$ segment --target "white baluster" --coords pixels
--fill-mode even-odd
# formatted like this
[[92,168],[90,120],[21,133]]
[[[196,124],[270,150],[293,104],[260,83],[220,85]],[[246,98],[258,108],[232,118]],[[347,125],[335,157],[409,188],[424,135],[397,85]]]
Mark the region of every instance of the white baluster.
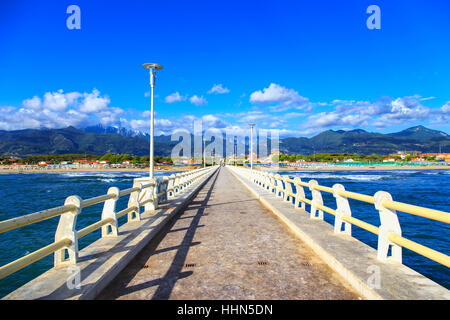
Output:
[[320,191],[315,189],[314,188],[315,185],[318,185],[318,182],[315,180],[310,180],[309,183],[309,188],[312,194],[311,208],[310,217],[312,219],[316,219],[323,220],[323,211],[317,208],[317,205],[323,205],[323,201],[322,196]]
[[[73,205],[74,209],[61,215],[59,221],[57,229],[55,235],[55,242],[66,238],[71,240],[71,244],[67,247],[59,250],[54,253],[54,266],[57,266],[67,264],[76,264],[78,260],[78,241],[76,227],[76,223],[77,217],[81,212],[81,207],[82,199],[77,196],[69,196],[65,201],[64,205]],[[68,259],[65,258],[65,251],[69,252],[68,253]]]
[[119,189],[116,187],[112,187],[108,189],[107,195],[114,195],[114,197],[105,201],[102,213],[101,219],[103,220],[109,218],[114,220],[110,223],[101,227],[102,237],[113,236],[118,236],[118,228],[116,210],[116,203],[119,198]]
[[[335,213],[334,233],[338,234],[342,233],[346,234],[350,236],[352,235],[351,230],[351,224],[342,220],[342,215],[351,216],[351,211],[349,203],[347,198],[339,195],[339,191],[345,191],[344,185],[338,184],[334,184],[332,188],[333,190],[333,196],[335,197],[337,206]],[[344,223],[344,229],[342,232],[342,226]]]
[[[388,236],[391,232],[401,237],[401,229],[400,225],[396,211],[385,207],[381,204],[385,200],[392,200],[392,196],[388,193],[383,191],[378,191],[374,196],[375,203],[375,207],[379,212],[381,225],[379,226],[378,243],[378,247],[377,256],[379,260],[392,260],[397,262],[402,263],[402,247],[388,240]],[[388,256],[388,251],[391,246],[391,254],[392,255]]]

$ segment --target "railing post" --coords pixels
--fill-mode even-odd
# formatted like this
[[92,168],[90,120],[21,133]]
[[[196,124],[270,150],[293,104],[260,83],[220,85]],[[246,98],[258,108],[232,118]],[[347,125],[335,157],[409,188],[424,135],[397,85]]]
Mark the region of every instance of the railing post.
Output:
[[185,187],[184,185],[185,177],[184,173],[180,173],[179,176],[179,185],[178,183],[179,192],[183,192]]
[[101,229],[102,237],[113,236],[118,236],[118,227],[116,211],[116,203],[119,198],[119,189],[116,187],[109,187],[107,194],[110,195],[114,195],[114,197],[105,201],[102,213],[101,219],[103,220],[109,218],[114,219],[111,223],[104,225]]
[[[335,213],[334,233],[338,234],[343,233],[350,236],[352,235],[351,230],[351,224],[342,220],[342,215],[346,215],[351,217],[351,211],[349,203],[347,197],[342,197],[344,196],[339,195],[339,191],[345,191],[345,187],[340,184],[334,184],[332,188],[333,190],[333,196],[335,197],[337,206]],[[344,229],[342,232],[342,224],[344,224]]]
[[[374,196],[375,207],[379,212],[381,225],[379,227],[377,257],[380,260],[387,260],[389,259],[397,262],[402,263],[402,247],[390,241],[389,241],[388,237],[391,232],[401,236],[401,229],[396,211],[388,208],[385,208],[382,203],[385,200],[392,200],[392,196],[388,193],[383,191],[378,191]],[[389,249],[391,246],[391,254],[392,255],[388,256]]]
[[151,179],[147,181],[149,182],[143,181],[143,185],[147,184],[151,184],[153,181],[153,185],[150,186],[146,188],[142,188],[141,191],[142,195],[140,195],[139,203],[144,205],[144,211],[151,211],[156,209],[155,200],[155,192],[156,184],[155,179]]
[[180,191],[180,175],[178,172],[176,175],[175,173],[174,184],[174,194],[178,194]]
[[268,190],[269,188],[269,179],[268,172],[264,172],[263,181],[263,188],[264,190]]
[[269,173],[269,181],[270,179],[269,191],[272,193],[276,192],[276,188],[275,175],[273,173]]
[[[310,180],[309,183],[309,188],[312,194],[311,207],[310,218],[313,219],[318,219],[323,220],[323,211],[319,209],[317,209],[317,205],[323,205],[323,201],[322,196],[320,191],[315,189],[314,188],[315,185],[318,185],[318,182],[315,180]],[[318,212],[316,215],[316,211]]]
[[166,201],[168,200],[168,186],[169,178],[166,176],[164,176],[162,180],[161,187],[161,191],[159,192],[163,194],[162,195],[161,200]]
[[154,182],[154,186],[152,187],[150,187],[150,193],[152,194],[153,200],[152,202],[145,204],[145,209],[148,210],[156,210],[158,207],[159,202],[158,195],[160,182],[158,178],[152,178],[154,179],[150,179],[150,183]]
[[[303,187],[300,183],[302,182],[300,178],[299,177],[295,177],[297,178],[294,178],[294,182],[296,189],[295,203],[294,204],[295,209],[302,209],[306,211],[306,206],[305,202],[302,201],[298,198],[305,198],[305,193]],[[299,208],[299,203],[301,203],[301,205]]]
[[283,179],[284,185],[284,195],[283,200],[289,202],[292,197],[290,194],[293,193],[292,185],[291,182],[289,182],[287,181],[291,179],[288,177],[287,177]]
[[133,191],[130,195],[128,203],[128,208],[133,207],[137,208],[136,209],[128,213],[127,218],[127,222],[134,221],[140,221],[141,219],[140,212],[139,195],[142,189],[142,183],[134,181],[133,184],[133,188],[139,188],[139,190],[135,191]]
[[181,173],[181,181],[182,189],[185,189],[186,187],[186,177],[187,173],[186,172],[182,172],[184,173]]
[[282,178],[278,173],[276,176],[275,174],[275,185],[276,193],[275,191],[276,197],[283,198],[284,196],[284,190]]
[[[81,207],[82,199],[78,196],[74,195],[66,198],[64,205],[73,205],[74,209],[61,215],[59,221],[57,229],[55,235],[55,242],[66,238],[71,240],[71,244],[67,247],[59,250],[54,253],[54,266],[64,265],[69,264],[76,264],[78,260],[78,240],[77,236],[76,225],[77,215],[79,215],[81,211]],[[68,254],[68,259],[65,258],[65,253],[66,249]]]

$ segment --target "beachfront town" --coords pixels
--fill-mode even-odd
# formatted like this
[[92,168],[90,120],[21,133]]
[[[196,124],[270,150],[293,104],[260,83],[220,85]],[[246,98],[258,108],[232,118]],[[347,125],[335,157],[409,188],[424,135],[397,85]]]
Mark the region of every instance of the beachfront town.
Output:
[[[273,151],[269,156],[259,158],[253,153],[253,165],[258,166],[269,166],[275,164],[279,164],[283,166],[301,167],[316,166],[329,166],[386,165],[433,166],[437,165],[444,166],[450,166],[450,153],[422,153],[418,151],[401,151],[385,156],[373,155],[369,156],[365,155],[322,153],[312,154],[307,156],[299,155],[288,155]],[[134,157],[127,155],[109,155],[99,157],[90,155],[83,158],[73,159],[83,155],[54,155],[29,157],[24,159],[16,157],[0,157],[0,170],[41,170],[64,169],[68,170],[87,169],[143,169],[148,168],[148,157]],[[155,166],[162,168],[173,166],[197,166],[203,164],[203,157],[195,158],[181,157],[173,160],[169,157],[155,157]],[[232,155],[225,159],[206,157],[206,164],[222,163],[242,165],[250,163],[250,155]]]

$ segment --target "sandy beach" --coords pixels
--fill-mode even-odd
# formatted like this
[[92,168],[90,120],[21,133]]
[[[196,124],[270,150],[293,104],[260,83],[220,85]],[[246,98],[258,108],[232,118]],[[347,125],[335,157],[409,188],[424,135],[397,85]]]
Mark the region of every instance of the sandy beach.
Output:
[[[72,168],[70,169],[0,169],[0,174],[6,174],[29,173],[54,173],[81,172],[79,173],[88,172],[148,172],[150,168]],[[178,167],[169,166],[165,167],[155,167],[155,172],[173,172],[194,170],[195,169],[200,168],[200,166],[190,166]]]
[[381,171],[404,170],[441,170],[450,169],[450,166],[403,166],[383,165],[378,166],[334,166],[312,167],[281,167],[277,169],[271,168],[258,168],[259,170],[264,171]]
[[[331,166],[309,167],[283,167],[277,168],[255,167],[256,170],[265,171],[381,171],[404,170],[449,170],[450,166],[404,166],[382,165],[380,166]],[[28,170],[20,169],[0,169],[0,174],[34,173],[56,173],[79,172],[81,173],[86,172],[148,172],[150,168],[74,168],[72,169],[26,169]],[[169,166],[165,167],[159,167],[155,168],[155,172],[172,172],[193,170],[202,167],[200,166],[190,166],[178,167]]]

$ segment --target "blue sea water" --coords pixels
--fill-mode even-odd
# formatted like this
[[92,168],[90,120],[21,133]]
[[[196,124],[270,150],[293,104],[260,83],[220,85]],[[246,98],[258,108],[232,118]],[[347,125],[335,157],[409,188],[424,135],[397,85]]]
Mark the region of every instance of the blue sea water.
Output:
[[[132,187],[133,179],[141,177],[149,177],[147,172],[68,172],[66,173],[48,173],[0,174],[0,197],[2,205],[0,207],[0,221],[24,215],[57,206],[63,205],[66,198],[71,195],[77,195],[84,199],[106,194],[109,187],[115,186],[122,190]],[[0,234],[0,266],[4,265],[53,242],[59,216],[24,227]],[[53,264],[53,255],[50,255],[7,277],[0,280],[0,298],[51,268]],[[83,209],[81,214],[77,219],[77,231],[101,219],[102,203]],[[101,231],[97,230],[79,240],[79,248],[81,249],[100,238]],[[126,208],[129,196],[119,198],[117,205],[118,211]],[[127,219],[126,215],[119,219],[119,225],[125,223]],[[160,176],[164,173],[156,172],[155,176]]]
[[[312,179],[317,180],[319,184],[330,187],[337,183],[342,184],[349,191],[370,195],[374,195],[378,191],[385,191],[390,193],[395,201],[416,205],[439,210],[450,212],[450,170],[400,170],[396,171],[349,171],[311,172],[285,171],[277,173],[293,177],[298,177],[307,182]],[[398,218],[402,229],[402,236],[438,251],[449,255],[450,225],[436,221],[397,211]],[[409,267],[447,288],[450,289],[450,272],[449,268],[413,252],[407,249],[403,249],[403,263]],[[368,204],[355,200],[349,199],[352,216],[366,222],[376,226],[380,225],[379,215],[373,204]],[[376,249],[377,245],[377,236],[356,226],[352,226],[352,236]],[[336,202],[332,195],[322,191],[324,205],[336,209]],[[324,218],[327,223],[334,224],[334,216],[324,212]],[[311,200],[311,193],[304,187],[306,197]]]
[[[147,176],[147,173],[107,172],[101,173],[67,173],[0,174],[0,195],[2,202],[0,209],[0,221],[61,205],[67,196],[76,194],[85,199],[106,193],[109,187],[116,186],[122,189],[131,187],[134,178]],[[446,211],[450,211],[450,170],[406,170],[404,171],[349,171],[321,172],[279,172],[294,177],[300,177],[304,182],[315,178],[321,185],[330,186],[336,183],[343,184],[347,190],[371,195],[380,190],[390,192],[395,200],[408,203]],[[52,242],[59,218],[55,217],[26,227],[0,234],[0,267]],[[407,238],[449,255],[449,237],[450,225],[399,212],[398,213],[403,235]],[[450,272],[448,268],[404,249],[403,254],[403,263],[449,289],[450,287]],[[0,280],[0,298],[53,267],[53,254],[5,278]],[[372,205],[350,200],[352,216],[377,226],[379,225],[379,215]],[[77,220],[77,230],[100,220],[102,203],[85,209]],[[353,236],[376,249],[377,240],[376,236],[353,225]],[[100,237],[100,229],[79,240],[80,250]],[[335,199],[330,195],[323,193],[325,205],[335,208]],[[118,203],[118,211],[126,207],[128,197],[122,197]],[[333,217],[325,212],[325,220],[329,223],[333,223]],[[126,220],[126,215],[119,220],[122,225]],[[307,198],[311,198],[306,189]]]

